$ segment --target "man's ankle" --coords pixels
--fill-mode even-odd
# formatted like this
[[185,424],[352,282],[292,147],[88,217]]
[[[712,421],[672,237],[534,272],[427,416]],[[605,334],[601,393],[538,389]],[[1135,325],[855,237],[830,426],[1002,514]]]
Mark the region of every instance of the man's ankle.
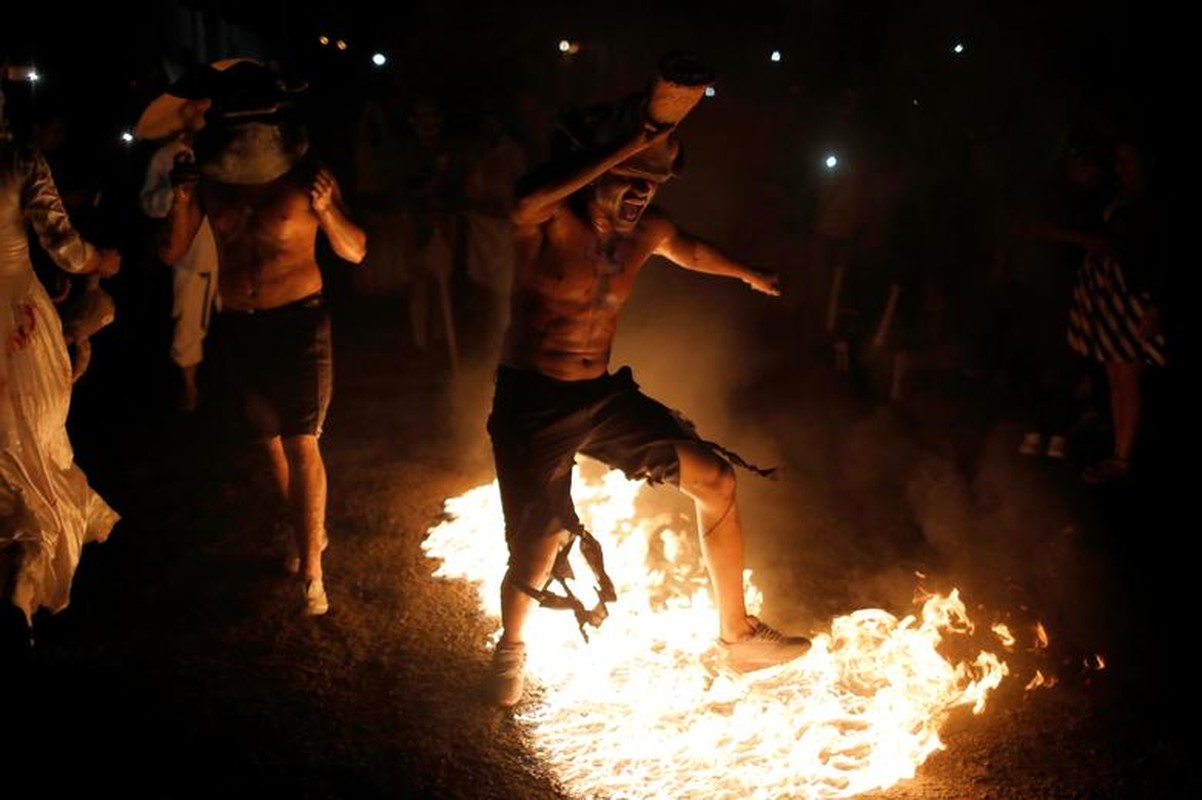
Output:
[[727,643],[733,643],[745,638],[753,633],[755,629],[755,624],[752,617],[745,614],[740,617],[725,623],[721,626],[720,635],[720,640]]

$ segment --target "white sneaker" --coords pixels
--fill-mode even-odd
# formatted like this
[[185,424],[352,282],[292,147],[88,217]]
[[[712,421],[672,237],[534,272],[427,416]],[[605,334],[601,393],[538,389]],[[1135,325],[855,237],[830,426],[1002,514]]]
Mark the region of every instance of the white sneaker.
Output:
[[1049,440],[1049,442],[1046,453],[1047,457],[1058,460],[1064,460],[1067,456],[1067,440],[1065,436],[1061,435],[1053,435]]
[[1019,454],[1027,456],[1037,456],[1043,454],[1043,438],[1041,434],[1037,432],[1028,432],[1024,436],[1018,450]]
[[318,616],[326,614],[329,610],[329,603],[322,579],[306,581],[304,586],[305,614],[309,616]]
[[786,635],[767,625],[755,617],[747,617],[753,628],[752,632],[744,638],[732,643],[719,639],[717,643],[718,650],[722,653],[727,667],[738,673],[745,673],[789,662],[806,654],[811,648],[811,641],[806,637],[794,635]]
[[489,703],[504,708],[512,707],[519,702],[524,691],[526,652],[524,643],[498,643],[494,652],[486,687]]

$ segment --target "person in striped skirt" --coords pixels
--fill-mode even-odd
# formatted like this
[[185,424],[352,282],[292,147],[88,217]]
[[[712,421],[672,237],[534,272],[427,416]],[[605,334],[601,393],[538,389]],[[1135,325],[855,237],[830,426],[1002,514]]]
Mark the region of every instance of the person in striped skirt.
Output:
[[1130,142],[1120,142],[1115,151],[1116,195],[1104,212],[1104,233],[1099,237],[1082,237],[1088,252],[1078,272],[1069,319],[1068,343],[1079,354],[1103,363],[1109,384],[1113,429],[1113,454],[1085,468],[1083,479],[1094,486],[1127,476],[1144,411],[1143,379],[1146,368],[1165,366],[1165,340],[1160,328],[1160,296],[1165,276],[1166,250],[1163,239],[1166,217],[1152,191],[1149,158],[1144,150]]

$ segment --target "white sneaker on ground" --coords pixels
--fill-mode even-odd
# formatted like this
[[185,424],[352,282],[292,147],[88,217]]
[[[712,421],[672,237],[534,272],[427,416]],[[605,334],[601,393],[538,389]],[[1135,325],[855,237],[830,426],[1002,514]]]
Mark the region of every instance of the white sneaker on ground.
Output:
[[749,635],[735,642],[718,641],[718,646],[727,667],[739,673],[745,673],[789,662],[807,653],[811,648],[811,641],[806,637],[784,634],[769,626],[754,617],[747,617],[754,629]]
[[318,616],[326,614],[329,610],[329,603],[322,579],[306,581],[304,586],[305,614],[309,616]]
[[518,703],[524,690],[526,651],[524,643],[498,643],[494,652],[486,687],[489,703],[504,708],[512,707]]

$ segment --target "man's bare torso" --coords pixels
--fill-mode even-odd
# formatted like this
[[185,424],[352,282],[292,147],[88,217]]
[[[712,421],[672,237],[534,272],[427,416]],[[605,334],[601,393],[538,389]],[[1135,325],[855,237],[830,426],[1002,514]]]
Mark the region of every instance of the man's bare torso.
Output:
[[664,220],[650,209],[630,235],[605,241],[582,216],[565,207],[551,220],[539,227],[519,228],[515,238],[517,258],[509,329],[506,334],[503,359],[510,364],[563,380],[585,380],[606,373],[620,310],[631,294],[636,277],[664,235]]
[[223,307],[232,310],[249,310],[275,308],[322,290],[322,278],[315,256],[315,244],[319,221],[312,209],[308,186],[297,168],[276,180],[262,185],[234,185],[203,181],[200,188],[202,203],[213,230],[219,253],[219,291]]

